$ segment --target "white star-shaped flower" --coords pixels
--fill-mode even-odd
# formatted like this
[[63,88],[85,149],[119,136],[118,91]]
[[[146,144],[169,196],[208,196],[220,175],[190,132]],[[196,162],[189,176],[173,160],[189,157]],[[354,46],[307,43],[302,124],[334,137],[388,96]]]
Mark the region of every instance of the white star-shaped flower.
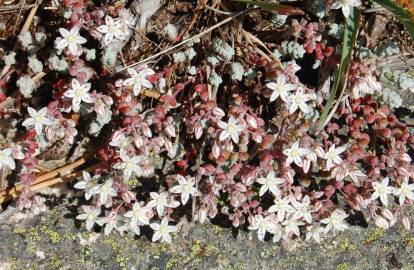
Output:
[[2,167],[7,167],[12,170],[16,169],[15,168],[15,162],[13,158],[12,157],[12,149],[8,148],[4,148],[6,149],[0,150],[0,169],[4,168]]
[[328,225],[325,228],[325,234],[332,230],[342,231],[348,228],[348,226],[345,220],[345,218],[349,216],[341,209],[335,209],[332,213],[330,217],[325,219],[321,220],[321,223],[326,224]]
[[289,196],[284,197],[286,198],[280,199],[276,198],[274,201],[274,205],[270,206],[268,210],[269,213],[277,213],[278,221],[278,222],[282,222],[287,214],[294,212],[294,208],[290,205],[291,199]]
[[289,92],[294,90],[297,89],[297,86],[293,84],[290,84],[286,82],[286,77],[283,75],[281,75],[277,77],[276,82],[271,82],[266,84],[267,88],[268,88],[273,91],[270,97],[270,102],[271,102],[275,101],[279,96],[282,101],[287,102],[288,97],[290,93]]
[[181,193],[181,201],[184,206],[188,201],[190,196],[191,195],[195,197],[198,193],[197,189],[193,186],[195,185],[195,181],[193,177],[189,177],[188,179],[180,175],[177,175],[177,179],[179,183],[179,185],[175,186],[170,189],[170,192],[175,193]]
[[151,88],[153,87],[152,83],[148,80],[147,81],[147,76],[155,74],[153,70],[149,68],[144,66],[145,67],[141,67],[138,71],[129,67],[127,70],[130,76],[130,78],[126,79],[123,83],[124,86],[133,86],[133,92],[135,96],[139,95],[142,89],[142,87]]
[[93,208],[90,206],[83,206],[83,209],[84,213],[80,214],[75,218],[81,220],[86,220],[86,228],[88,231],[92,229],[97,219],[101,212],[100,208]]
[[112,179],[108,179],[104,184],[98,186],[95,193],[100,195],[99,196],[98,205],[107,205],[110,201],[111,198],[116,196],[117,195],[117,191],[113,188],[113,181]]
[[298,108],[304,113],[309,113],[309,109],[307,103],[310,100],[314,99],[314,96],[309,94],[305,94],[303,90],[304,89],[298,89],[295,93],[289,96],[287,100],[287,106],[290,114],[294,113]]
[[413,201],[414,201],[414,184],[409,184],[409,179],[407,178],[405,178],[400,187],[401,188],[395,188],[394,190],[394,194],[395,196],[399,196],[399,201],[400,205],[404,205],[403,204],[407,198]]
[[37,134],[40,135],[42,132],[43,126],[48,125],[52,125],[53,121],[47,118],[46,115],[48,110],[46,106],[38,111],[37,111],[31,107],[28,107],[28,112],[31,117],[25,120],[25,121],[21,124],[27,128],[33,126],[34,126]]
[[166,192],[158,193],[154,192],[150,192],[150,196],[152,200],[148,202],[147,206],[150,207],[155,207],[157,211],[158,216],[161,217],[164,213],[165,208],[167,207],[171,208],[175,208],[179,206],[179,202],[172,200],[169,201],[168,194],[167,190]]
[[88,200],[94,195],[99,186],[97,186],[97,177],[99,177],[99,175],[92,177],[91,176],[88,172],[84,171],[83,172],[83,180],[78,182],[73,186],[77,189],[81,189],[84,190],[85,194],[85,199]]
[[313,239],[318,243],[320,243],[321,239],[321,238],[320,234],[324,232],[324,228],[318,224],[316,225],[309,226],[305,229],[307,229],[306,237],[305,240],[307,241],[311,239]]
[[130,157],[126,154],[122,152],[121,152],[120,156],[122,161],[113,165],[113,168],[118,169],[123,171],[124,180],[128,180],[133,174],[138,175],[140,175],[142,172],[141,166],[139,165],[142,160],[142,157],[138,156]]
[[293,143],[291,147],[284,150],[283,149],[283,153],[286,157],[287,155],[286,164],[289,165],[293,162],[297,165],[301,167],[302,167],[303,163],[303,159],[302,157],[308,153],[308,150],[305,148],[300,148],[299,143],[297,141]]
[[130,136],[125,136],[123,132],[122,134],[122,131],[118,131],[113,134],[112,139],[109,144],[111,146],[120,148],[121,151],[124,151],[132,144],[133,140]]
[[341,164],[342,160],[341,156],[339,155],[346,151],[346,146],[344,146],[336,148],[336,144],[332,144],[328,150],[328,151],[324,153],[323,158],[326,159],[326,170],[330,170],[333,164]]
[[124,216],[131,219],[130,220],[129,227],[136,235],[140,235],[140,231],[139,226],[148,225],[149,223],[148,212],[149,214],[150,209],[146,207],[141,206],[141,204],[137,202],[136,201],[133,205],[133,209],[125,213]]
[[60,28],[59,31],[62,37],[62,39],[56,44],[56,48],[62,50],[68,47],[71,54],[75,56],[77,56],[80,54],[81,50],[80,50],[78,45],[80,45],[86,43],[87,41],[86,39],[79,35],[79,29],[76,27],[74,27],[69,31],[63,28]]
[[125,32],[126,28],[126,24],[125,26],[119,19],[114,19],[110,16],[106,14],[105,21],[105,25],[102,25],[96,28],[101,33],[105,34],[104,39],[104,45],[108,45],[114,38],[116,38],[120,40],[125,40],[126,38]]
[[71,88],[64,93],[64,97],[65,96],[72,99],[72,104],[73,110],[74,112],[78,112],[80,108],[80,105],[82,101],[88,103],[93,103],[93,100],[89,92],[91,85],[90,83],[86,83],[82,85],[80,83],[77,79],[72,79],[71,86]]
[[104,230],[104,235],[108,235],[113,231],[111,230],[115,229],[122,235],[128,228],[127,219],[121,215],[115,214],[110,213],[109,215],[105,217],[101,217],[97,218],[96,223],[101,227],[105,225]]
[[263,196],[263,194],[269,190],[269,191],[277,197],[280,197],[281,192],[278,186],[279,185],[285,182],[285,180],[284,179],[275,177],[275,173],[274,171],[270,171],[267,175],[266,177],[261,177],[255,180],[257,182],[262,185],[259,194],[259,196]]
[[298,236],[300,236],[300,230],[299,226],[301,226],[305,224],[305,223],[292,216],[290,217],[289,217],[281,224],[285,226],[285,230],[287,234],[292,233]]
[[257,230],[258,239],[263,242],[266,232],[273,233],[277,232],[276,231],[276,226],[274,220],[269,216],[265,217],[265,218],[261,215],[256,215],[253,219],[253,220],[252,224],[247,228],[250,230]]
[[312,223],[312,217],[311,213],[312,207],[310,203],[310,198],[307,194],[304,198],[303,196],[302,202],[299,202],[295,200],[290,201],[296,210],[293,215],[292,218],[297,219],[304,218],[307,223],[310,224]]
[[381,202],[386,206],[388,205],[388,194],[390,194],[394,192],[394,188],[393,187],[388,185],[389,183],[389,179],[390,178],[386,177],[380,182],[373,182],[372,184],[374,191],[374,192],[371,197],[372,200],[376,200],[379,196]]
[[233,116],[229,117],[228,123],[227,123],[223,121],[219,120],[217,124],[222,130],[220,134],[219,141],[223,141],[230,137],[236,145],[239,141],[239,133],[243,131],[244,130],[243,126],[239,125],[237,121]]
[[152,238],[152,242],[155,242],[161,239],[161,242],[171,243],[172,240],[170,234],[177,231],[177,227],[175,226],[168,225],[168,219],[169,218],[165,217],[162,219],[160,224],[156,223],[151,223],[150,226],[154,231],[153,237]]
[[361,1],[359,0],[337,0],[332,6],[331,8],[334,9],[342,9],[342,14],[343,12],[344,17],[348,18],[350,13],[350,9],[353,7],[356,7],[361,6]]

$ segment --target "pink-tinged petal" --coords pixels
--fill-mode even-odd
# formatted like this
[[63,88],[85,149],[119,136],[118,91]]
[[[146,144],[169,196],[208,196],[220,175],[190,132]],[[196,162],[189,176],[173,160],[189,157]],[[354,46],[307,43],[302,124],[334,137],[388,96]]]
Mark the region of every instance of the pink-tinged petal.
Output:
[[272,102],[276,100],[279,96],[279,93],[277,91],[273,91],[270,97],[270,102]]
[[31,107],[28,107],[27,109],[30,116],[33,117],[37,115],[37,111]]
[[168,190],[172,193],[181,193],[182,191],[182,190],[181,186],[175,186],[171,188]]
[[268,88],[274,91],[275,90],[277,89],[277,84],[273,82],[269,82],[271,83],[267,83],[266,86]]
[[101,33],[105,33],[103,34],[107,33],[108,29],[109,28],[105,25],[100,25],[102,26],[97,27],[97,31]]
[[45,117],[48,111],[47,107],[46,107],[42,108],[42,109],[38,111],[38,115],[40,115],[44,117]]
[[239,140],[239,136],[238,133],[232,133],[230,134],[232,139],[234,143],[238,144]]
[[141,84],[135,84],[133,88],[133,90],[134,96],[138,96],[140,94],[141,90],[142,89]]
[[110,26],[108,25],[114,25],[114,20],[111,16],[107,15],[105,18],[105,21],[106,25]]
[[62,40],[58,40],[60,41],[56,43],[56,47],[58,50],[62,50],[68,46],[68,43],[66,39],[60,39]]
[[119,40],[123,40],[126,39],[126,35],[120,31],[116,31],[114,34],[116,38],[121,39]]
[[220,121],[217,122],[217,124],[220,128],[224,130],[227,129],[228,125],[227,123],[220,120]]
[[68,43],[69,50],[72,55],[75,56],[78,54],[78,45],[75,43],[70,43],[69,45]]
[[129,86],[134,84],[134,79],[132,78],[131,78],[124,80],[123,83],[124,86]]
[[135,77],[139,75],[138,74],[136,70],[132,68],[128,68],[127,71],[131,77]]
[[289,114],[293,114],[298,108],[298,105],[296,104],[290,104],[289,109]]
[[75,93],[74,95],[75,91],[71,89],[69,90],[68,90],[64,93],[64,97],[65,96],[69,98],[74,98],[75,97]]
[[85,38],[81,36],[77,36],[76,41],[77,44],[83,44],[87,42],[87,38],[86,40]]
[[13,159],[11,158],[5,158],[3,161],[5,165],[6,165],[10,168],[8,169],[14,170],[15,168],[15,163]]
[[183,205],[186,205],[187,201],[188,203],[189,198],[189,194],[187,193],[182,193],[181,196],[181,201]]
[[219,137],[219,140],[222,141],[226,140],[229,136],[230,135],[228,131],[226,130],[222,130]]
[[59,28],[59,33],[60,31],[61,36],[65,38],[70,34],[69,31],[63,28]]
[[29,118],[25,120],[22,124],[23,126],[28,127],[33,126],[35,123],[33,118]]
[[71,84],[73,90],[75,90],[81,88],[80,82],[76,79],[72,79]]
[[299,104],[298,104],[301,111],[306,114],[309,113],[309,109],[307,105],[305,104],[307,103],[301,103]]
[[104,43],[105,45],[109,44],[112,40],[113,38],[113,34],[106,34],[104,37]]
[[38,123],[36,123],[35,126],[36,133],[39,135],[42,133],[43,125]]
[[259,195],[260,197],[264,195],[268,189],[266,185],[262,185],[261,190],[260,188]]
[[142,86],[144,86],[146,88],[152,88],[153,86],[151,82],[145,79],[144,78],[141,82]]
[[88,103],[93,103],[93,98],[88,94],[82,96],[82,101]]

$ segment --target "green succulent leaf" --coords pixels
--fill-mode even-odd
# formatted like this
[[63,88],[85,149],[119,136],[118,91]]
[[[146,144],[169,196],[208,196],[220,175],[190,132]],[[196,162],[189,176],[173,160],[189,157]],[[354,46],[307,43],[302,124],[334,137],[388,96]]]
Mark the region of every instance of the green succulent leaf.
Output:
[[348,18],[346,18],[345,25],[343,41],[342,49],[342,53],[339,67],[337,71],[334,83],[329,97],[321,115],[319,126],[319,129],[322,129],[326,123],[327,118],[333,106],[336,95],[342,79],[346,73],[350,61],[352,56],[352,52],[356,39],[359,27],[360,17],[360,10],[357,8],[351,8],[350,14]]

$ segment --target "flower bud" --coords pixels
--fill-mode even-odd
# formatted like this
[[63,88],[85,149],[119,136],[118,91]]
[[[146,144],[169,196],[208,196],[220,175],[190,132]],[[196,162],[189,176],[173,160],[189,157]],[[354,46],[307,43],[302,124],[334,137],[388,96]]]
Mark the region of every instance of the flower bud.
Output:
[[257,127],[257,123],[255,119],[252,115],[247,114],[246,119],[246,120],[250,127],[252,127],[254,129],[258,128]]
[[402,223],[405,229],[409,231],[411,227],[410,221],[409,217],[404,215],[402,218]]
[[382,216],[383,216],[390,221],[394,220],[394,218],[393,214],[389,209],[385,208],[384,207],[381,211]]
[[376,215],[374,218],[374,222],[376,226],[380,228],[387,229],[389,228],[389,224],[386,219],[379,215]]
[[202,135],[203,133],[203,129],[201,125],[197,123],[195,126],[195,131],[194,129],[195,134],[195,138],[198,140]]

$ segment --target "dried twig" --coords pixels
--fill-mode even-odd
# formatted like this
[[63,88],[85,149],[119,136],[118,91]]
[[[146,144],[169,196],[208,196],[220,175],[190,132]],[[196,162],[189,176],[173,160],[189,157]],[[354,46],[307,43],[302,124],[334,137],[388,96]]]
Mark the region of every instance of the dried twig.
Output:
[[235,18],[253,9],[251,8],[244,10],[233,15],[220,22],[209,28],[194,36],[184,40],[181,42],[177,44],[158,53],[144,59],[135,63],[129,65],[117,71],[118,73],[139,65],[158,57],[175,49],[181,46],[186,44],[191,41],[200,37],[229,22]]
[[[33,191],[46,187],[54,185],[58,183],[70,181],[80,176],[81,172],[72,173],[72,171],[82,165],[87,161],[87,157],[84,157],[74,162],[44,174],[37,177],[34,183],[31,184],[30,189]],[[25,186],[23,183],[20,183],[12,187],[0,192],[0,204],[15,198],[24,190]],[[86,169],[86,171],[90,171],[96,168],[97,164]]]

